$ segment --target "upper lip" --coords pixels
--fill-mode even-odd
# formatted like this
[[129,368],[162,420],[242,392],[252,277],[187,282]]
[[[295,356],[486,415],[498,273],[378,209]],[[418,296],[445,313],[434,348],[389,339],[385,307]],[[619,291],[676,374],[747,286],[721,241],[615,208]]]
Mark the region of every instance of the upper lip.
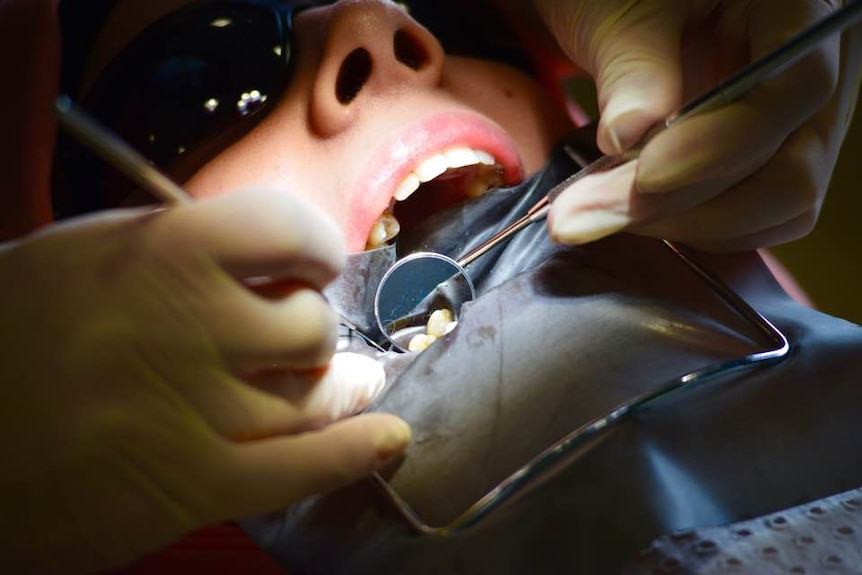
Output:
[[507,185],[513,185],[521,181],[523,174],[520,158],[513,143],[502,128],[487,118],[476,113],[464,111],[450,111],[433,114],[411,123],[389,136],[372,154],[358,181],[356,193],[351,194],[350,212],[353,223],[348,233],[348,246],[361,249],[372,225],[390,204],[397,187],[409,173],[424,160],[435,154],[456,147],[466,147],[487,152],[493,156],[502,169],[503,182]]

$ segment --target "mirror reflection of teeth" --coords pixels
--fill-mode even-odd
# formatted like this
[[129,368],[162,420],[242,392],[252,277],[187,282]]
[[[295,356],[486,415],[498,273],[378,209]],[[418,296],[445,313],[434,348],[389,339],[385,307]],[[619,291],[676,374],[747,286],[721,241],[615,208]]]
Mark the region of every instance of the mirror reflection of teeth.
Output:
[[433,155],[419,163],[402,181],[397,187],[390,205],[373,225],[369,233],[366,244],[366,250],[377,249],[397,236],[401,227],[393,212],[395,203],[404,201],[411,197],[422,184],[437,180],[444,180],[462,178],[463,200],[480,196],[492,187],[502,185],[502,168],[494,157],[487,152],[466,147],[455,147]]
[[426,349],[439,338],[451,332],[457,326],[457,322],[449,309],[443,308],[444,309],[435,310],[431,315],[426,325],[426,332],[423,334],[418,334],[412,337],[408,345],[408,351],[422,351]]

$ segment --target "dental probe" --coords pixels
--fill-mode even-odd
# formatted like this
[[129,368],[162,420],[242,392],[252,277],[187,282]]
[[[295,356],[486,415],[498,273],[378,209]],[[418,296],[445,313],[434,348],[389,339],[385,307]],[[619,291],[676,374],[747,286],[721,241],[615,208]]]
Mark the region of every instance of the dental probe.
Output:
[[108,130],[79,107],[67,95],[60,95],[55,102],[55,112],[61,128],[133,181],[166,203],[177,205],[191,203],[191,198],[185,190],[152,165],[139,153],[113,133]]
[[717,109],[737,99],[766,80],[783,71],[815,47],[821,40],[858,22],[862,17],[862,0],[854,0],[790,39],[776,49],[750,64],[713,88],[691,100],[669,116],[650,127],[632,148],[619,154],[603,156],[583,168],[553,188],[522,217],[481,244],[457,261],[459,265],[466,266],[523,228],[547,217],[552,202],[565,190],[579,180],[589,175],[608,171],[637,158],[648,142],[659,133],[696,115]]

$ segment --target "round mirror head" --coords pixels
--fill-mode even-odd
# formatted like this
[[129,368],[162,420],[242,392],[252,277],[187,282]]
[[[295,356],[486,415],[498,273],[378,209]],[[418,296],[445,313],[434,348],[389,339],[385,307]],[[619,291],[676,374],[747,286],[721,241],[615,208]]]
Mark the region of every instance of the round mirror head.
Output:
[[[407,351],[411,340],[418,336],[428,335],[429,321],[436,310],[438,318],[442,313],[450,322],[458,320],[462,304],[475,298],[475,289],[465,269],[454,260],[444,255],[427,252],[420,252],[404,257],[393,265],[381,279],[375,296],[374,309],[379,329],[399,351]],[[440,310],[448,310],[449,316]]]

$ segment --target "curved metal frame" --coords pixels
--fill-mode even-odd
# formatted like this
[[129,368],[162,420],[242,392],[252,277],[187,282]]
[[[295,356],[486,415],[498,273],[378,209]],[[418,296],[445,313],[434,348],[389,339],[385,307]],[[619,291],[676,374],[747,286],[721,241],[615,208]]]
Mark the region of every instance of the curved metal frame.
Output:
[[564,458],[624,420],[637,410],[673,393],[692,388],[712,378],[742,369],[767,366],[788,358],[791,347],[787,337],[724,282],[696,262],[685,248],[672,242],[664,242],[695,273],[708,284],[725,303],[766,337],[772,345],[767,349],[730,360],[717,362],[668,381],[654,390],[635,397],[621,404],[608,413],[579,427],[543,451],[488,492],[457,518],[445,525],[433,526],[425,522],[384,478],[377,473],[372,474],[371,479],[416,532],[425,535],[445,536],[462,530],[476,523],[527,487],[530,482]]

